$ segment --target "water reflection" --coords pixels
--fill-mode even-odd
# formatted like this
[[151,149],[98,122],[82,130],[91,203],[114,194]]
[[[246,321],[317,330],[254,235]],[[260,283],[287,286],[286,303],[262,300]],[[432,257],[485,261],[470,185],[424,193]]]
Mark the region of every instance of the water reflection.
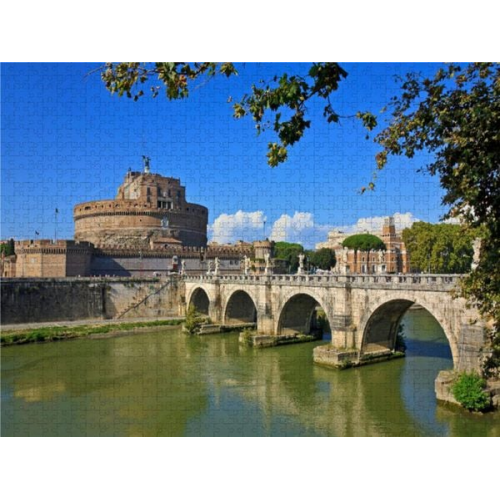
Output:
[[329,436],[450,435],[500,435],[500,420],[495,414],[477,418],[437,406],[434,397],[434,379],[438,371],[451,367],[451,356],[443,334],[425,311],[411,311],[405,318],[408,358],[339,372],[312,364],[312,350],[318,343],[286,346],[272,349],[256,350],[241,346],[235,334],[190,338],[175,330],[99,340],[78,340],[42,345],[30,345],[2,349],[2,435],[325,435]]

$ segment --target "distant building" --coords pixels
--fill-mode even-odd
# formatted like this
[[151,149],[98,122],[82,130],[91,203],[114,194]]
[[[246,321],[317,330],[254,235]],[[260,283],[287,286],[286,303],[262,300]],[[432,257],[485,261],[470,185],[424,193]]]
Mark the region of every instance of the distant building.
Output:
[[409,256],[400,234],[396,232],[395,225],[393,216],[385,218],[383,227],[381,233],[371,233],[378,236],[385,244],[387,250],[363,251],[349,249],[342,246],[343,241],[350,235],[339,231],[331,231],[328,235],[328,241],[317,245],[316,249],[325,248],[329,248],[334,250],[336,255],[336,265],[333,271],[340,274],[359,273],[373,274],[394,273],[406,273],[410,271],[409,264]]
[[337,230],[333,230],[328,233],[328,241],[316,244],[316,250],[319,250],[325,248],[337,250],[342,248],[342,243],[349,235],[342,231]]

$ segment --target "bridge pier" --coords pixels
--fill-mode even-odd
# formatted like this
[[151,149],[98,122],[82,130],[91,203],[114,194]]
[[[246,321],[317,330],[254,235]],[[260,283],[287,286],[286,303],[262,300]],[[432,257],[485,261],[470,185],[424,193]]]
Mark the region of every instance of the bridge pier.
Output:
[[330,319],[331,333],[332,338],[331,343],[332,347],[343,350],[356,348],[356,339],[355,334],[356,330],[352,324],[352,320],[350,316],[336,314]]

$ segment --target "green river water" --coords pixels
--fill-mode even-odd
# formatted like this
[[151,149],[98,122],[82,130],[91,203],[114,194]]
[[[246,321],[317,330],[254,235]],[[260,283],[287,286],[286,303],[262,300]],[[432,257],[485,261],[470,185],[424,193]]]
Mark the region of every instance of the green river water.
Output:
[[237,334],[190,337],[176,329],[100,339],[88,339],[8,347],[1,350],[2,395],[1,428],[3,436],[356,436],[500,436],[500,414],[475,415],[437,404],[434,395],[434,380],[439,370],[452,368],[449,346],[440,327],[426,311],[409,311],[405,318],[405,331],[408,347],[406,358],[343,371],[314,366],[311,352],[318,342],[257,350],[239,344]]

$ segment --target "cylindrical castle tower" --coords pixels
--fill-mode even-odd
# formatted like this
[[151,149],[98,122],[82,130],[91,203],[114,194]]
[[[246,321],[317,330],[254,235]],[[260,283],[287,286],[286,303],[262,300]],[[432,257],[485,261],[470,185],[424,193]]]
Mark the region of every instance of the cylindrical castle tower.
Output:
[[125,246],[135,248],[148,248],[174,245],[196,247],[206,247],[207,241],[208,208],[187,202],[185,196],[185,187],[180,184],[180,180],[150,173],[148,164],[144,172],[133,172],[129,170],[122,185],[119,187],[116,199],[110,200],[93,201],[79,204],[74,207],[75,239],[90,242],[97,246]]

